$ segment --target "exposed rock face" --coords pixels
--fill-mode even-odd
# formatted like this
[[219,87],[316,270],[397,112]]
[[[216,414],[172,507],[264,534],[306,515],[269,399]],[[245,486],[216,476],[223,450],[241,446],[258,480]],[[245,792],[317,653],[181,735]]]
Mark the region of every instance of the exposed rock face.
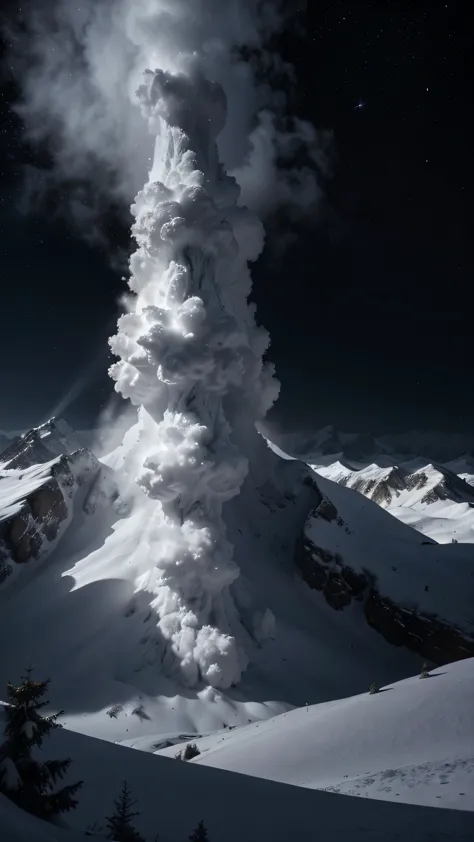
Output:
[[[316,545],[303,531],[296,545],[295,559],[303,578],[311,588],[321,591],[328,604],[335,610],[342,610],[353,601],[361,603],[367,623],[382,635],[389,642],[397,646],[404,646],[427,660],[439,665],[474,656],[474,639],[451,624],[443,621],[436,616],[400,606],[378,591],[376,579],[368,570],[358,572],[345,562],[340,554]],[[346,528],[332,503],[321,496],[320,503],[310,516],[336,521],[339,526]]]
[[68,517],[68,508],[61,489],[57,481],[52,477],[50,481],[35,491],[25,500],[21,511],[2,524],[1,529],[4,545],[9,552],[13,561],[23,563],[38,555],[44,540],[53,541],[57,536],[61,522]]
[[465,658],[474,657],[474,640],[469,638],[456,628],[441,621],[435,617],[396,606],[388,597],[381,597],[377,590],[371,588],[365,601],[364,610],[367,622],[391,643],[398,646],[404,646],[436,664],[441,665]]
[[296,562],[304,579],[310,587],[322,591],[325,598],[329,605],[336,610],[340,610],[351,603],[353,599],[361,601],[368,588],[368,578],[363,574],[359,574],[343,563],[341,556],[316,546],[304,534],[297,543],[296,552]]
[[85,486],[81,508],[90,515],[96,510],[97,505],[105,499],[112,502],[117,498],[117,492],[111,471],[100,464],[92,452],[86,449],[81,449],[72,453],[63,455],[48,463],[43,469],[37,467],[4,471],[0,477],[0,483],[9,484],[8,505],[0,514],[0,585],[13,573],[15,564],[22,564],[45,555],[70,515],[72,500],[80,488]]
[[382,478],[375,478],[367,479],[363,476],[357,476],[350,482],[351,477],[348,476],[345,480],[341,480],[341,484],[348,485],[371,499],[380,505],[389,505],[399,494],[405,487],[403,478],[398,468],[394,467],[390,471],[386,471]]

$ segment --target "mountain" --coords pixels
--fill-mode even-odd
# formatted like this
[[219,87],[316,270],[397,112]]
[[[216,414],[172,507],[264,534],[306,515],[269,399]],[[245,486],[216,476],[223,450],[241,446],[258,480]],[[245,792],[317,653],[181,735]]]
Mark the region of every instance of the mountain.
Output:
[[[337,734],[339,712],[361,732],[364,706],[395,698],[409,714],[408,727],[417,730],[416,711],[431,704],[426,688],[440,686],[442,675],[421,683],[416,678],[373,699],[366,693],[372,681],[381,686],[419,674],[424,659],[440,666],[463,658],[458,674],[449,666],[443,692],[446,704],[458,707],[457,676],[466,675],[467,698],[472,676],[468,655],[474,655],[474,620],[472,613],[474,560],[472,544],[441,544],[423,537],[362,494],[326,478],[255,433],[245,436],[248,471],[240,493],[222,507],[227,537],[233,548],[237,573],[216,603],[213,621],[223,644],[220,673],[189,682],[184,637],[179,659],[164,634],[161,582],[154,561],[156,532],[167,535],[157,503],[136,484],[135,442],[147,434],[138,421],[115,449],[99,460],[55,421],[26,438],[0,471],[0,526],[3,522],[3,564],[13,569],[0,585],[0,633],[5,642],[0,663],[0,687],[19,676],[25,664],[32,663],[38,676],[51,676],[51,706],[62,713],[63,729],[50,750],[64,750],[74,758],[74,775],[87,779],[77,828],[106,812],[99,784],[107,780],[106,798],[113,800],[124,775],[141,799],[151,835],[151,790],[160,792],[167,806],[165,823],[170,841],[207,815],[216,841],[239,839],[253,814],[259,829],[244,838],[284,840],[291,831],[282,814],[289,810],[298,839],[311,838],[315,811],[321,814],[322,828],[335,825],[334,839],[346,838],[350,823],[377,839],[387,822],[394,839],[409,827],[431,828],[431,839],[443,839],[441,827],[463,840],[463,809],[473,808],[474,798],[459,795],[458,818],[439,812],[441,824],[396,805],[398,819],[384,806],[336,808],[332,793],[303,793],[300,780],[272,783],[239,776],[226,780],[225,772],[154,757],[152,752],[190,740],[215,740],[231,729],[236,734],[269,721],[285,741],[285,727],[303,715],[322,717],[321,727]],[[424,742],[405,752],[397,755],[397,770],[406,759],[411,766],[442,763],[454,763],[458,742],[440,744],[434,723]],[[13,520],[21,515],[42,539],[41,546],[20,559],[12,541]],[[389,740],[383,757],[374,755],[363,774],[376,773],[376,784],[366,784],[372,803],[382,772],[396,764]],[[325,779],[316,748],[314,781],[318,788],[345,788],[342,764]],[[226,635],[232,636],[246,665],[239,681],[226,660]],[[239,803],[239,819],[225,837],[222,830],[231,810],[227,786]],[[395,741],[396,719],[388,706],[377,728],[389,728]],[[48,532],[55,506],[67,509],[54,534]],[[184,793],[185,812],[171,793],[172,786]],[[32,467],[33,453],[42,456],[54,457]],[[268,817],[272,800],[278,800],[280,809]],[[169,818],[169,803],[177,804],[172,824]],[[433,707],[433,723],[439,722],[440,709]],[[310,760],[301,754],[302,775]],[[459,788],[466,786],[463,764]],[[409,786],[400,798],[410,802]],[[322,713],[334,709],[334,721]],[[366,750],[354,743],[354,753]]]
[[474,459],[471,439],[466,436],[447,436],[416,433],[403,435],[375,437],[341,433],[331,428],[325,428],[314,435],[300,434],[273,437],[281,449],[306,462],[321,476],[358,491],[389,511],[398,519],[439,542],[474,542]]
[[79,439],[71,428],[60,420],[54,420],[18,439],[4,452],[0,470],[0,583],[24,573],[24,563],[32,559],[44,561],[70,525],[75,511],[79,506],[86,511],[94,510],[98,499],[105,495],[112,503],[117,494],[110,469],[100,464],[89,448],[81,447]]
[[[124,711],[144,709],[154,734],[198,733],[269,716],[305,701],[318,702],[364,691],[373,680],[383,683],[416,672],[425,657],[439,664],[471,652],[472,630],[471,600],[474,564],[471,545],[424,544],[418,534],[362,495],[324,479],[301,462],[278,456],[262,437],[254,436],[249,472],[242,491],[225,509],[225,523],[240,575],[230,585],[225,620],[250,664],[236,687],[210,687],[203,681],[172,703],[184,680],[160,631],[152,550],[157,505],[134,484],[134,465],[126,465],[137,430],[133,427],[123,444],[86,473],[74,475],[67,499],[67,518],[53,541],[43,542],[43,554],[30,565],[17,561],[10,551],[5,562],[21,575],[8,577],[1,586],[4,603],[0,624],[4,636],[16,641],[2,657],[0,680],[8,680],[21,663],[33,662],[42,673],[55,677],[55,705],[65,709],[67,723],[86,732],[116,740],[137,737],[143,729],[140,715],[110,717],[106,712],[122,704]],[[14,485],[16,497],[33,506],[38,483],[48,482],[62,460],[83,460],[90,451],[81,450],[35,469],[5,469],[0,482],[4,492],[3,522],[19,509],[6,492]],[[411,618],[406,637],[394,636],[400,610]],[[391,617],[389,628],[379,619]],[[419,634],[420,622],[427,634]]]
[[0,453],[0,464],[7,468],[26,467],[46,462],[52,458],[61,455],[68,454],[85,447],[86,442],[70,426],[63,418],[54,418],[44,424],[21,435],[14,435],[8,439],[7,445]]

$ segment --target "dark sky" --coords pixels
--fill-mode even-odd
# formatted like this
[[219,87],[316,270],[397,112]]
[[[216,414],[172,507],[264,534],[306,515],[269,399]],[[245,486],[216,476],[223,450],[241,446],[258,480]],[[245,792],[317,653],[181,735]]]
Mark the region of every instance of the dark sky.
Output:
[[[474,303],[472,245],[472,156],[473,130],[471,53],[472,45],[467,2],[353,2],[309,3],[309,11],[299,17],[304,36],[289,35],[281,45],[284,56],[295,64],[300,82],[297,93],[298,112],[320,128],[333,129],[333,177],[325,184],[325,198],[316,216],[294,229],[295,244],[276,259],[270,251],[256,268],[254,293],[259,319],[272,332],[271,356],[282,384],[281,398],[272,418],[286,427],[316,427],[331,422],[347,430],[433,429],[470,432],[473,428],[474,392],[472,383]],[[104,254],[82,242],[58,217],[49,225],[44,214],[26,216],[19,211],[23,168],[27,162],[41,163],[43,151],[24,147],[20,120],[9,111],[17,92],[6,68],[2,89],[0,215],[1,296],[0,347],[0,428],[26,427],[49,417],[68,392],[89,384],[65,414],[77,426],[89,425],[109,397],[107,336],[113,331],[118,295],[126,288]]]

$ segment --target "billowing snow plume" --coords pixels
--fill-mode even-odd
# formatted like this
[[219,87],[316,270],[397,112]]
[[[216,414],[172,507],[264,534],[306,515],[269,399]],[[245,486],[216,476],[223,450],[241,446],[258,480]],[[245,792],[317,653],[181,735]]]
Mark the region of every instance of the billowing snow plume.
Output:
[[[290,116],[287,93],[293,73],[269,46],[286,24],[282,1],[244,0],[24,0],[23,28],[11,35],[11,61],[21,80],[23,99],[18,108],[33,139],[51,139],[56,174],[66,178],[73,208],[81,197],[75,188],[89,182],[98,201],[135,201],[131,208],[137,249],[130,259],[130,297],[111,347],[118,360],[110,369],[118,392],[140,410],[138,424],[126,434],[120,463],[142,490],[136,502],[151,512],[147,529],[137,537],[141,550],[135,576],[137,589],[148,592],[159,619],[152,657],[191,686],[203,679],[218,688],[237,682],[246,666],[251,643],[232,600],[230,586],[240,574],[225,529],[221,507],[240,491],[247,472],[246,454],[253,450],[254,422],[262,419],[279,392],[271,367],[262,363],[269,335],[255,324],[253,308],[246,303],[252,286],[247,262],[257,259],[263,246],[263,228],[254,211],[265,214],[282,207],[305,209],[317,203],[323,157],[317,132],[311,125]],[[260,641],[274,625],[266,612],[255,619],[254,637]],[[275,73],[289,85],[271,88]]]
[[[94,210],[107,208],[109,200],[129,203],[143,183],[149,163],[149,140],[143,123],[137,119],[136,89],[146,66],[173,72],[186,71],[190,60],[197,60],[207,78],[220,82],[228,99],[228,118],[218,139],[220,154],[228,172],[236,173],[245,203],[262,215],[284,207],[292,214],[314,209],[321,196],[320,175],[325,166],[326,138],[292,113],[289,93],[294,83],[293,71],[273,48],[301,4],[271,0],[117,0],[24,0],[21,5],[21,27],[11,26],[6,40],[10,47],[8,63],[19,78],[23,97],[17,107],[31,139],[50,142],[55,166],[51,171],[30,168],[29,193],[41,193],[55,176],[67,181],[68,190],[61,197],[61,215],[69,208],[76,221],[89,237],[94,237]],[[271,82],[278,78],[278,90]]]
[[[239,203],[239,189],[235,179],[226,175],[218,158],[216,140],[226,121],[226,99],[221,87],[191,69],[187,75],[172,75],[161,70],[148,71],[138,93],[142,113],[155,139],[155,154],[148,181],[131,208],[135,219],[132,229],[138,248],[131,258],[130,311],[119,320],[118,333],[110,341],[112,350],[121,359],[110,368],[118,391],[141,409],[138,439],[132,448],[138,484],[147,495],[158,502],[156,528],[150,531],[150,566],[155,570],[151,587],[156,596],[153,605],[160,617],[159,629],[179,664],[181,676],[191,686],[203,678],[211,685],[225,687],[238,681],[247,663],[245,648],[234,635],[243,634],[227,587],[239,576],[222,517],[222,504],[238,494],[247,472],[247,460],[239,451],[232,434],[234,415],[245,413],[253,422],[261,419],[279,392],[271,366],[262,362],[269,335],[255,324],[252,308],[246,303],[251,284],[247,261],[256,257],[263,243],[261,222]],[[149,572],[137,584],[150,588]]]

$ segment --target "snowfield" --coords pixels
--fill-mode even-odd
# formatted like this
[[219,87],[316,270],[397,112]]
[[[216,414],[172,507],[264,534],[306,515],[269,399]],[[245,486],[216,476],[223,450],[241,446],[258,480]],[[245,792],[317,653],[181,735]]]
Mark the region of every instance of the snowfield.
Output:
[[[374,695],[366,694],[331,703],[301,708],[266,721],[223,732],[197,741],[203,754],[187,763],[90,738],[64,729],[54,732],[43,748],[44,757],[72,756],[74,761],[69,774],[70,780],[85,779],[77,809],[66,820],[76,831],[104,818],[125,776],[141,811],[137,826],[151,842],[158,831],[165,842],[182,842],[200,818],[204,818],[211,842],[262,842],[266,840],[285,842],[289,838],[310,842],[316,837],[333,842],[410,839],[421,842],[451,840],[466,842],[471,839],[474,804],[474,727],[472,697],[474,686],[474,660],[467,660],[434,672],[430,679],[415,677],[391,686]],[[8,842],[26,842],[27,836],[20,827],[17,812],[0,803],[0,815],[5,822],[16,820]],[[53,828],[49,837],[43,824],[35,839],[68,842],[69,836]]]
[[[389,686],[372,695],[364,694],[325,704],[299,708],[266,721],[219,733],[196,741],[201,754],[190,762],[304,787],[385,800],[469,810],[474,810],[474,709],[472,702],[474,687],[474,660],[470,659],[432,671],[425,680],[417,676]],[[168,748],[157,753],[173,757],[177,749]]]

